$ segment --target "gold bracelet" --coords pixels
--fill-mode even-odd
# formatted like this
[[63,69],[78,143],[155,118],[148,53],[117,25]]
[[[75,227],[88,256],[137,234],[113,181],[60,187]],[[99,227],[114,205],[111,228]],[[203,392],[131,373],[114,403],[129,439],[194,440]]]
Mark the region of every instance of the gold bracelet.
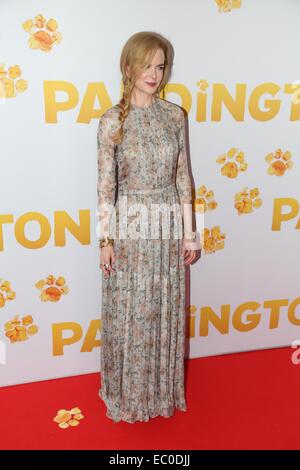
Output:
[[109,246],[109,245],[113,246],[114,242],[114,239],[107,236],[106,237],[102,237],[99,241],[100,246],[101,248],[105,246]]
[[108,243],[110,242],[106,243],[102,243],[100,244],[100,248],[108,246],[113,246],[113,243]]
[[98,240],[100,241],[104,241],[113,240],[111,237],[107,236],[103,236]]

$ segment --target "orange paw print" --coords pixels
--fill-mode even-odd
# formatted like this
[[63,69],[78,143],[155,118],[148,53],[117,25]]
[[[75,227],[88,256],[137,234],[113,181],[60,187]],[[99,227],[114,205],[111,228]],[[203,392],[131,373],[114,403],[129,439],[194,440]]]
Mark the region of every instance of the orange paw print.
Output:
[[262,204],[262,199],[258,197],[259,195],[259,190],[258,188],[254,188],[249,190],[246,186],[242,192],[237,193],[235,196],[235,202],[234,206],[237,210],[238,211],[238,215],[245,214],[253,212],[253,208],[255,209],[260,207]]
[[54,422],[58,423],[58,425],[61,429],[65,429],[69,427],[69,426],[74,427],[78,426],[80,424],[80,420],[84,419],[84,415],[80,412],[82,411],[77,407],[70,410],[68,410],[62,409],[58,411],[56,416],[53,419]]
[[222,13],[222,12],[227,13],[225,12],[229,12],[233,9],[240,8],[241,6],[242,0],[215,0],[215,4],[216,3],[218,7],[218,11]]
[[220,232],[220,227],[218,226],[214,226],[211,230],[207,228],[203,228],[205,229],[202,231],[203,242],[202,244],[204,248],[206,254],[209,253],[213,253],[218,250],[224,249],[225,241],[224,243],[225,235],[225,234]]
[[66,295],[69,291],[69,287],[65,283],[65,278],[61,276],[56,278],[52,275],[49,275],[46,279],[42,279],[36,282],[35,287],[41,290],[40,299],[43,301],[47,301],[56,302],[60,300],[62,295]]
[[202,185],[197,191],[196,195],[201,197],[196,197],[196,198],[193,203],[193,208],[195,212],[205,213],[208,210],[213,210],[217,207],[218,203],[214,200],[214,192],[211,190],[208,191],[205,185]]
[[291,154],[288,150],[284,153],[280,148],[273,153],[268,154],[265,158],[265,159],[269,164],[268,171],[267,171],[269,175],[283,176],[284,175],[286,170],[291,168],[293,167],[293,163],[291,159]]
[[19,315],[15,315],[13,319],[5,323],[4,328],[5,326],[5,334],[9,339],[11,343],[15,343],[21,341],[28,340],[30,336],[36,334],[38,331],[38,326],[33,323],[33,319],[31,315],[29,315],[22,317],[22,320],[19,320]]
[[247,171],[248,165],[245,161],[244,152],[240,152],[235,148],[231,148],[228,152],[219,156],[216,160],[217,163],[222,165],[221,170],[221,174],[231,179],[236,178],[239,172]]
[[8,281],[3,281],[3,283],[1,278],[0,281],[0,308],[2,308],[5,306],[6,302],[6,301],[15,299],[16,295],[16,294],[11,288],[10,282]]
[[19,65],[15,65],[10,67],[6,70],[4,63],[0,63],[0,98],[9,98],[16,97],[18,93],[22,93],[27,89],[28,83],[26,80],[19,78],[22,73]]
[[22,25],[23,28],[30,36],[28,40],[28,44],[31,49],[38,49],[44,52],[50,52],[54,44],[59,44],[62,39],[61,33],[57,31],[58,25],[56,19],[50,18],[47,22],[45,17],[40,13],[39,15],[35,16],[33,20],[31,19],[26,20]]

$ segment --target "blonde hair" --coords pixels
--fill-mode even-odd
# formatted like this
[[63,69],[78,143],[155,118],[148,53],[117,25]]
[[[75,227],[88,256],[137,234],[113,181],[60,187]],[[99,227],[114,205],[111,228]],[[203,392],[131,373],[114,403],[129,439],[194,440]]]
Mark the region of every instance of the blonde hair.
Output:
[[[122,74],[123,92],[122,98],[117,105],[120,109],[119,114],[119,119],[120,125],[117,131],[113,134],[112,138],[115,144],[121,144],[123,137],[123,126],[130,109],[130,103],[132,91],[134,87],[135,81],[140,72],[152,59],[159,48],[163,50],[165,58],[165,66],[162,80],[155,94],[158,97],[162,90],[162,96],[164,99],[164,87],[168,81],[173,60],[173,49],[169,41],[158,33],[150,31],[144,31],[133,34],[126,42],[122,50],[120,60],[120,69]],[[127,67],[131,70],[129,78],[126,72]]]

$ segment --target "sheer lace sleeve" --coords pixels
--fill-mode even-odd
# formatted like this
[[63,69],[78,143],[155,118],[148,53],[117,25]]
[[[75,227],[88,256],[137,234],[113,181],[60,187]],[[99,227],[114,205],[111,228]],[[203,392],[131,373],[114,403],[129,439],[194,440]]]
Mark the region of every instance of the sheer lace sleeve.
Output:
[[110,235],[108,228],[109,227],[110,215],[106,213],[106,217],[103,217],[104,213],[115,204],[115,196],[117,183],[116,176],[116,159],[115,155],[116,145],[111,139],[111,135],[115,130],[114,121],[114,117],[111,112],[106,112],[101,117],[98,124],[97,135],[97,154],[98,176],[97,184],[98,206],[98,219],[100,223],[99,227],[100,233],[97,231],[98,239],[104,235]]
[[[176,177],[176,185],[180,201],[183,220],[183,224],[184,234],[187,239],[191,238],[190,234],[193,232],[192,225],[193,212],[192,211],[192,187],[188,169],[187,152],[186,140],[185,123],[185,115],[181,108],[180,110],[179,125],[179,152]],[[197,250],[201,249],[201,243],[199,233],[197,233],[195,242],[186,243],[186,249],[193,250]]]
[[191,182],[188,170],[187,154],[186,147],[185,117],[183,112],[180,108],[179,129],[179,146],[180,150],[178,158],[176,178],[176,185],[180,200],[181,204],[188,203],[192,203],[192,195]]

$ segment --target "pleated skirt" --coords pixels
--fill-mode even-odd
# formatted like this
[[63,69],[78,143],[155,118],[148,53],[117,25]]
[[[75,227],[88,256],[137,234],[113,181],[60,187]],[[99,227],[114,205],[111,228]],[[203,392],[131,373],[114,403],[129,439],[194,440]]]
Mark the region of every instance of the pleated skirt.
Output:
[[[181,254],[182,226],[178,194],[174,183],[170,183],[161,188],[140,190],[128,190],[120,188],[115,207],[116,211],[114,245],[116,273],[111,273],[107,279],[102,272],[101,338],[100,359],[101,381],[99,395],[106,405],[106,416],[115,422],[124,421],[130,423],[145,421],[157,416],[169,417],[173,415],[175,408],[186,412],[184,376],[185,346],[186,341],[185,274],[184,258]],[[137,224],[138,219],[141,223],[141,213],[128,216],[125,222],[120,223],[121,208],[121,199],[127,201],[127,207],[145,207],[148,212],[147,233],[144,239],[141,235],[145,227],[143,223]],[[153,207],[162,206],[175,208],[170,214],[170,223],[165,232],[166,225],[162,217],[154,219],[149,216]],[[126,228],[138,227],[139,237],[135,239],[129,229],[125,238],[121,238],[119,230],[121,225]],[[155,223],[155,239],[151,230]]]

